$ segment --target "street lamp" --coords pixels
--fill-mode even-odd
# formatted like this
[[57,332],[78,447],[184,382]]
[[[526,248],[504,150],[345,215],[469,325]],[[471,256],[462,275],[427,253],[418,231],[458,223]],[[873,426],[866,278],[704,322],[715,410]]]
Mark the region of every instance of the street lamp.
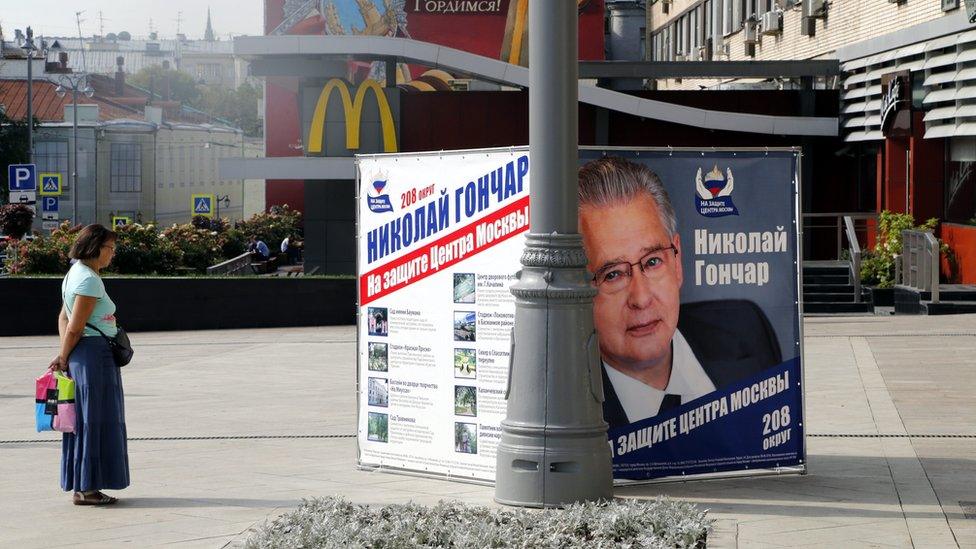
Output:
[[220,207],[222,203],[226,209],[230,206],[230,199],[229,195],[225,195],[221,196],[215,196],[216,208],[215,216],[218,221],[220,220]]
[[33,164],[33,120],[32,89],[32,80],[33,76],[32,71],[34,53],[37,49],[33,40],[33,31],[31,27],[26,27],[26,40],[24,44],[21,48],[25,51],[27,60],[27,115],[29,163]]
[[79,196],[77,179],[78,149],[78,114],[77,110],[78,104],[78,92],[82,93],[89,98],[93,97],[94,91],[88,84],[88,75],[83,73],[71,73],[59,75],[59,84],[55,91],[60,98],[64,98],[68,90],[72,90],[73,115],[72,144],[73,151],[70,159],[72,194],[72,225],[78,225],[78,200]]

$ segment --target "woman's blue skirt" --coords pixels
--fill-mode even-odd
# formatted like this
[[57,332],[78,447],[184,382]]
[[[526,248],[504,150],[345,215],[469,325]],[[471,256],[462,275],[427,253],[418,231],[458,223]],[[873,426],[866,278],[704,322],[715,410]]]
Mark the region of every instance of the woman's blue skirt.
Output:
[[81,338],[68,359],[68,370],[76,385],[76,403],[77,421],[75,433],[64,433],[62,443],[61,486],[64,491],[89,491],[105,489],[123,489],[130,484],[122,382],[119,368],[115,365],[111,350],[106,340],[100,336]]

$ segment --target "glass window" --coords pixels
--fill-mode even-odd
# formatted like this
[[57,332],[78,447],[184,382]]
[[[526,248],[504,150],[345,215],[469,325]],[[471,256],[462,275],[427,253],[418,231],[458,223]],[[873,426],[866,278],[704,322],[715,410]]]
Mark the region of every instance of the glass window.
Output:
[[141,164],[140,143],[112,143],[110,151],[110,191],[115,192],[141,192]]
[[713,23],[712,0],[707,0],[704,5],[704,11],[703,11],[705,18],[705,34],[706,38],[713,36]]
[[640,57],[643,61],[648,59],[647,55],[646,40],[646,29],[642,27],[640,30]]
[[727,35],[733,33],[733,5],[736,0],[722,0],[723,4],[722,6],[723,10],[722,19],[723,17],[723,34]]
[[945,216],[947,221],[958,223],[976,223],[976,161],[953,161],[949,160],[946,165],[947,172],[945,194]]
[[682,20],[678,19],[673,26],[674,30],[675,54],[679,55],[683,53],[682,48],[682,28],[681,21]]
[[39,141],[34,143],[34,160],[38,173],[61,173],[62,188],[68,188],[70,183],[68,159],[68,141]]

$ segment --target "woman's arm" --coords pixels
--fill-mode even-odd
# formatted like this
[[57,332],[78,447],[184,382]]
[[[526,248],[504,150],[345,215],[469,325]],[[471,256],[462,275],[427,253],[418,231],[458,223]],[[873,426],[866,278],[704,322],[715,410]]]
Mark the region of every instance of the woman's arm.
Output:
[[63,304],[58,319],[58,329],[60,340],[64,341],[63,340],[67,329],[68,323],[68,315],[66,309]]
[[[68,317],[65,306],[63,304],[58,317],[59,346],[59,350],[64,341],[65,336],[68,324]],[[67,367],[59,353],[51,362],[49,368],[57,370],[63,370]]]
[[59,354],[52,363],[55,369],[62,370],[67,369],[67,358],[82,336],[87,322],[96,304],[96,297],[76,295],[70,320],[63,309],[59,321],[59,332],[61,336],[61,345]]

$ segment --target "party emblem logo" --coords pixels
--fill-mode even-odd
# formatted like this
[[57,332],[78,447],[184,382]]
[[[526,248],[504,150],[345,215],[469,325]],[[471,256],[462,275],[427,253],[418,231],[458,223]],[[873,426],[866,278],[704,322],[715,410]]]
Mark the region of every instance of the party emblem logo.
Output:
[[703,176],[702,169],[698,169],[696,177],[696,208],[701,215],[708,217],[720,217],[739,214],[731,196],[734,188],[734,182],[731,168],[727,168],[725,176],[715,165],[711,171]]
[[385,174],[380,173],[372,183],[372,191],[367,197],[367,204],[370,210],[375,213],[380,213],[394,211],[388,194],[382,194],[388,182]]

